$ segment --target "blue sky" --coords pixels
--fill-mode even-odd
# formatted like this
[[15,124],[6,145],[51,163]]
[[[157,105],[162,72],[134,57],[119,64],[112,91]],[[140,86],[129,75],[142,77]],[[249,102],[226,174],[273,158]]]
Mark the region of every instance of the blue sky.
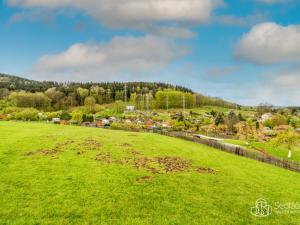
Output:
[[160,81],[183,85],[207,95],[220,97],[246,105],[254,105],[263,102],[268,102],[278,105],[300,105],[300,34],[300,1],[294,0],[108,0],[3,0],[0,6],[0,72],[17,75],[38,80],[79,81]]

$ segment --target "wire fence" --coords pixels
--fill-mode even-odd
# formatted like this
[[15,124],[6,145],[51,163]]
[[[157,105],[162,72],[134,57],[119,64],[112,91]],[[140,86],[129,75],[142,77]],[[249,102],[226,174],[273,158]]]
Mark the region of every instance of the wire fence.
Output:
[[215,138],[208,138],[201,135],[196,135],[192,133],[181,132],[175,131],[153,130],[137,129],[127,128],[121,127],[123,128],[118,128],[106,127],[114,130],[121,130],[139,132],[156,133],[167,136],[183,139],[208,146],[233,154],[248,158],[258,161],[274,165],[283,168],[300,173],[300,163],[292,160],[287,160],[273,156],[269,154],[263,152],[251,150],[240,146],[227,143],[223,143]]
[[287,160],[276,157],[262,152],[249,150],[249,149],[235,145],[224,143],[222,143],[216,140],[204,138],[187,133],[181,132],[171,132],[161,131],[160,134],[167,136],[179,138],[190,141],[209,146],[226,152],[244,157],[256,160],[262,162],[270,164],[287,169],[292,171],[299,172],[300,172],[300,163],[291,160]]

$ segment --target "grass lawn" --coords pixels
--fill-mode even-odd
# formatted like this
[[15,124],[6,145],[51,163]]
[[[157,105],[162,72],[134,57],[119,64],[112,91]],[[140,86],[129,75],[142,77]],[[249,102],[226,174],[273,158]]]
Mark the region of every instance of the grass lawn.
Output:
[[[178,139],[153,134],[128,132],[38,123],[10,122],[0,122],[0,224],[66,224],[161,225],[194,225],[267,224],[281,225],[286,224],[300,225],[300,208],[291,212],[275,210],[278,204],[299,203],[300,174],[227,153],[197,144]],[[274,209],[270,216],[262,218],[251,215],[250,210],[258,198],[265,198]]]
[[[277,148],[273,146],[269,143],[265,142],[254,142],[253,141],[252,146],[247,146],[246,141],[244,140],[237,140],[225,139],[224,142],[238,145],[249,148],[250,149],[255,149],[255,148],[264,150],[271,155],[279,157],[284,159],[288,159],[288,149],[284,147],[279,147]],[[300,149],[299,147],[295,147],[292,153],[292,157],[290,159],[294,161],[300,162]]]

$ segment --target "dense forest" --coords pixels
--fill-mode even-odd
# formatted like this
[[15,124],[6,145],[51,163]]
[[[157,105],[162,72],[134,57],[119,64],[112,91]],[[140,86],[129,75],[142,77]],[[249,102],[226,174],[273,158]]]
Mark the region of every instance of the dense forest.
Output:
[[115,101],[129,102],[134,105],[137,109],[156,108],[179,108],[183,106],[183,100],[186,107],[189,108],[206,105],[219,106],[230,108],[237,108],[236,104],[228,102],[218,98],[214,98],[202,95],[182,86],[176,86],[164,83],[140,82],[129,82],[125,83],[119,82],[86,83],[66,82],[43,81],[41,82],[4,74],[0,74],[0,100],[4,100],[18,107],[31,107],[43,110],[64,110],[79,106],[99,104],[109,104],[117,102]]

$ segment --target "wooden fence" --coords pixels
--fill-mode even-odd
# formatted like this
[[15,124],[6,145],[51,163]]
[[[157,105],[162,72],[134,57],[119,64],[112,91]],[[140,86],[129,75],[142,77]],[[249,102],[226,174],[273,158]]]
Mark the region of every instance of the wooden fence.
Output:
[[300,172],[300,163],[298,163],[294,161],[281,159],[262,152],[256,151],[252,151],[243,147],[242,147],[235,145],[224,143],[222,143],[216,140],[208,139],[199,137],[188,133],[178,132],[171,132],[161,131],[160,134],[173,137],[179,138],[190,141],[206,145],[226,152],[248,158],[256,160],[262,162],[270,164],[287,169],[292,171],[299,172]]

